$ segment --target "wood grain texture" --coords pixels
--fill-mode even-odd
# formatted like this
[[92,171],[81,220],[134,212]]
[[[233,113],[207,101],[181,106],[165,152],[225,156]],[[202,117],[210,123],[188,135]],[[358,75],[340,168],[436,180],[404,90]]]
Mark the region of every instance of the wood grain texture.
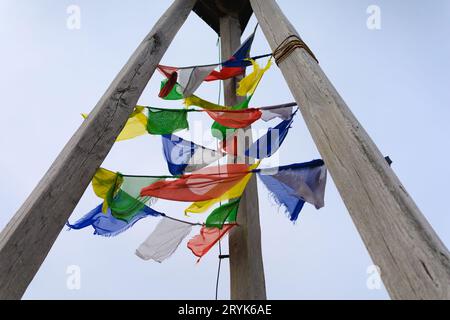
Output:
[[[232,300],[261,300],[266,299],[265,281],[261,245],[261,232],[260,228],[258,194],[256,176],[253,176],[247,186],[240,202],[237,221],[239,226],[231,230],[229,237],[230,271],[230,291]],[[220,17],[221,49],[223,60],[225,60],[232,55],[235,50],[240,46],[240,36],[242,32],[240,24],[238,19],[228,16]],[[238,77],[224,81],[224,87],[225,105],[235,105],[243,101],[244,97],[238,97],[236,94],[237,83],[243,77]],[[244,138],[248,144],[252,142],[251,128],[238,131],[238,146],[244,146]],[[229,162],[244,163],[248,160],[242,154],[245,147],[241,147],[237,158],[229,157]]]
[[[318,64],[302,49],[297,49],[279,65],[293,95],[300,107],[304,119],[349,212],[375,264],[380,267],[383,281],[392,299],[450,299],[450,273],[449,252],[420,211],[378,149],[326,76]],[[299,34],[284,15],[274,0],[250,0],[257,19],[273,51],[287,36]]]
[[56,239],[98,168],[105,158],[134,108],[140,96],[169,45],[195,5],[196,0],[175,0],[139,46],[114,80],[93,110],[88,118],[75,133],[42,179],[0,235],[0,299],[20,299],[44,260]]

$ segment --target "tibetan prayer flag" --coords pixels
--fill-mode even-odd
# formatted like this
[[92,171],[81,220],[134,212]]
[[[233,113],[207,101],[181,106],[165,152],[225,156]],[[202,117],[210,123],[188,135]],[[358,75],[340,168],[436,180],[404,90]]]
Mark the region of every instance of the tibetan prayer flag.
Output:
[[240,202],[240,197],[227,203],[215,209],[208,217],[205,224],[206,228],[218,228],[222,230],[224,223],[236,223],[239,206]]
[[269,128],[266,134],[253,143],[250,148],[245,151],[245,155],[252,158],[257,159],[263,159],[272,156],[279,148],[285,139],[293,122],[294,114],[292,114],[290,119],[282,121],[278,125],[273,128]]
[[[131,139],[148,133],[146,128],[147,122],[147,117],[144,113],[145,108],[140,106],[136,106],[135,110],[130,116],[120,134],[116,139],[116,141],[122,141]],[[88,115],[86,114],[82,114],[83,118],[87,119]]]
[[223,106],[209,102],[194,95],[189,97],[187,97],[184,101],[184,105],[185,103],[186,107],[195,106],[200,107],[206,110],[216,110],[229,109],[230,107]]
[[[177,72],[173,72],[168,79],[163,80],[161,83],[160,93],[157,95],[161,98],[169,100],[171,99],[167,99],[167,97],[174,89],[177,84],[178,75]],[[181,88],[178,84],[178,88],[180,88],[181,90]]]
[[172,220],[164,217],[158,224],[155,229],[145,241],[140,245],[136,251],[136,255],[144,260],[153,260],[160,263],[170,257],[176,250],[185,237],[187,237],[192,230],[192,225],[177,221]]
[[108,206],[108,199],[112,197],[115,190],[116,185],[119,183],[121,178],[119,174],[103,168],[99,168],[94,176],[92,180],[92,186],[95,194],[100,198],[104,200],[102,210],[106,213]]
[[170,84],[168,89],[167,87],[166,87],[169,80],[165,79],[161,81],[161,89],[160,94],[159,96],[165,100],[180,100],[184,98],[182,94],[182,90],[181,86],[177,83],[175,83],[170,91],[166,94],[167,93],[162,91],[167,90],[170,88]]
[[291,221],[296,221],[301,210],[305,202],[311,203],[318,209],[324,206],[324,197],[327,173],[325,166],[322,160],[316,160],[308,163],[296,164],[278,168],[277,172],[271,172],[275,169],[260,169],[258,175],[263,182],[278,205],[284,208]]
[[120,175],[121,179],[121,183],[115,187],[115,193],[108,198],[108,204],[111,210],[111,214],[116,218],[129,222],[133,220],[135,215],[148,205],[149,206],[155,203],[157,199],[148,197],[140,197],[140,190],[144,187],[152,184],[162,179],[161,178],[124,176]]
[[169,109],[165,110],[154,108],[148,108],[148,116],[147,129],[148,133],[158,135],[170,134],[184,129],[188,129],[189,125],[187,119],[187,110],[171,110]]
[[[201,201],[195,202],[188,207],[185,211],[185,215],[188,215],[188,213],[203,213],[215,204],[221,202],[226,201],[231,199],[240,198],[245,190],[245,189],[253,174],[250,172],[238,183],[233,187],[221,195],[220,197],[205,201]],[[247,171],[252,171],[258,167],[260,162],[257,162],[249,167]]]
[[141,190],[141,196],[149,196],[169,200],[190,202],[210,200],[221,196],[227,191],[240,182],[248,173],[249,166],[245,164],[230,164],[217,167],[207,167],[199,170],[191,174],[182,176],[178,179],[169,181],[159,181]]
[[279,118],[283,120],[288,120],[292,117],[293,111],[293,107],[277,108],[272,108],[274,107],[265,108],[263,107],[259,109],[262,112],[261,119],[266,122],[276,118]]
[[227,233],[237,224],[225,224],[222,229],[202,227],[199,234],[192,238],[188,243],[188,248],[192,251],[195,256],[199,257],[198,261]]
[[134,225],[139,220],[148,216],[158,216],[162,214],[146,206],[141,209],[138,213],[134,215],[133,219],[128,222],[114,217],[111,212],[111,209],[108,209],[106,213],[102,213],[102,204],[101,204],[87,214],[82,218],[75,223],[71,224],[67,221],[67,226],[71,229],[75,229],[77,230],[85,228],[91,225],[94,229],[94,234],[104,236],[114,236],[119,234],[125,231]]
[[254,92],[264,74],[271,66],[271,59],[269,59],[266,66],[262,69],[255,60],[251,60],[253,67],[253,72],[248,75],[239,82],[239,85],[236,93],[240,96],[245,96],[248,94],[252,95]]
[[[235,128],[231,128],[223,125],[216,121],[212,124],[211,130],[212,136],[220,140],[222,140],[231,135],[235,132]],[[230,108],[228,109],[236,111],[243,110],[247,109],[251,99],[251,95],[242,102],[241,103]]]
[[217,110],[208,110],[206,111],[210,116],[213,119],[222,126],[230,128],[245,128],[249,126],[254,122],[261,118],[262,113],[259,109],[253,108],[242,110],[225,110],[221,111]]
[[254,40],[255,32],[253,32],[235,52],[228,60],[222,63],[222,67],[220,71],[212,71],[209,76],[205,78],[205,81],[209,81],[224,80],[232,78],[242,74],[245,72],[245,68],[251,64],[249,60],[250,52],[253,41]]
[[192,172],[207,166],[213,162],[218,160],[225,155],[221,152],[201,146],[190,141],[185,140],[173,134],[162,135],[162,140],[164,155],[168,165],[169,172],[173,175],[181,175],[185,172]]

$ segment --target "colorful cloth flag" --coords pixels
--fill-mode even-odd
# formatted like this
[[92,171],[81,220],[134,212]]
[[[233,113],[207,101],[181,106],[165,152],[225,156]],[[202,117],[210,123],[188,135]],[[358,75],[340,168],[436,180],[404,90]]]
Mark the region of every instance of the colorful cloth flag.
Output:
[[255,60],[251,60],[253,67],[253,72],[248,75],[240,81],[236,92],[238,96],[243,96],[252,95],[255,91],[258,85],[264,74],[271,66],[271,59],[269,59],[265,67],[261,68]]
[[94,234],[104,236],[115,236],[125,231],[134,225],[138,221],[143,218],[150,216],[158,216],[162,214],[146,206],[141,209],[130,221],[125,221],[114,217],[111,212],[111,209],[108,208],[106,213],[102,213],[102,203],[95,208],[74,224],[66,223],[69,228],[79,230],[91,226],[94,228]]
[[108,206],[108,199],[112,198],[115,190],[116,185],[120,184],[120,180],[121,178],[119,174],[103,168],[99,168],[94,176],[92,180],[92,186],[95,194],[100,198],[104,200],[102,207],[103,212],[106,213]]
[[217,208],[210,214],[206,220],[205,225],[208,228],[217,228],[222,229],[225,222],[226,223],[231,224],[236,223],[239,206],[241,198],[238,198],[227,203]]
[[153,260],[160,263],[170,257],[176,250],[185,237],[189,235],[192,230],[192,225],[185,223],[173,220],[164,217],[158,224],[155,229],[144,242],[140,245],[136,251],[137,256],[144,260]]
[[158,135],[170,134],[184,129],[188,129],[189,125],[187,119],[187,110],[176,110],[152,108],[148,108],[148,114],[147,129],[148,133]]
[[[169,80],[165,79],[161,81],[161,87],[159,97],[163,98],[165,100],[179,100],[184,99],[183,95],[182,94],[182,90],[181,86],[177,83],[173,84],[173,87],[171,87],[171,84],[168,84]],[[164,91],[169,91],[167,90],[171,90],[167,93]]]
[[[220,140],[223,140],[231,135],[236,131],[235,128],[231,128],[223,125],[216,121],[215,121],[211,127],[211,135]],[[242,102],[228,109],[238,111],[247,109],[251,99],[251,95]]]
[[261,119],[266,122],[276,118],[279,118],[283,120],[287,120],[291,118],[294,111],[293,112],[293,107],[262,107],[258,109],[262,112]]
[[140,190],[144,187],[152,184],[162,179],[161,178],[124,176],[120,175],[121,183],[115,187],[116,192],[108,198],[108,205],[111,210],[111,214],[116,218],[129,222],[135,218],[133,217],[147,206],[153,205],[157,200],[156,198],[146,197],[140,197]]
[[249,126],[254,122],[261,118],[262,113],[259,109],[255,108],[248,108],[250,109],[238,110],[206,110],[210,117],[216,121],[216,122],[225,127],[232,128],[245,128]]
[[211,200],[220,197],[227,191],[240,182],[248,173],[249,166],[245,164],[230,164],[217,167],[207,167],[199,170],[191,174],[182,176],[178,179],[169,181],[159,181],[141,190],[141,196],[149,196],[168,200],[193,202]]
[[[116,139],[116,141],[122,141],[131,139],[148,133],[146,128],[147,122],[147,117],[144,113],[145,107],[140,106],[136,106],[135,109],[127,121],[123,129],[119,135]],[[81,114],[85,120],[88,116],[88,114]]]
[[284,141],[291,127],[295,113],[292,114],[290,119],[282,121],[278,125],[273,128],[269,128],[266,134],[253,143],[250,148],[245,151],[245,155],[252,158],[257,159],[263,159],[272,156],[279,148]]
[[185,215],[188,215],[188,213],[203,213],[215,204],[221,202],[226,201],[231,199],[240,198],[245,190],[245,189],[253,174],[251,171],[257,168],[260,162],[257,162],[248,168],[249,173],[238,183],[219,197],[210,200],[202,201],[195,202],[188,207],[185,211]]
[[173,134],[162,135],[162,140],[164,155],[168,165],[169,172],[173,175],[181,175],[186,172],[190,172],[198,170],[222,158],[225,154],[221,152],[211,149],[205,147],[183,139]]
[[195,256],[199,257],[198,261],[226,234],[237,224],[225,224],[222,229],[216,228],[212,228],[202,227],[199,234],[192,238],[188,243],[188,248],[192,251]]
[[318,209],[324,206],[324,197],[327,173],[325,166],[322,160],[315,160],[311,162],[298,164],[281,167],[274,173],[274,169],[264,169],[258,170],[258,176],[265,185],[278,205],[284,207],[285,211],[289,217],[291,221],[296,221],[305,202],[311,203]]

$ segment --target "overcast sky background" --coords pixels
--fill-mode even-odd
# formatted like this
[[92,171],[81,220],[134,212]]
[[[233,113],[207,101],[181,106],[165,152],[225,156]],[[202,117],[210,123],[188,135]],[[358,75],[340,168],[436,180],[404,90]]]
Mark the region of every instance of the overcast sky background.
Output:
[[[448,149],[450,109],[449,71],[450,43],[450,0],[423,1],[327,0],[313,1],[279,0],[280,6],[319,59],[321,66],[382,152],[394,160],[393,168],[445,244],[450,247],[450,215],[447,207],[450,153]],[[172,1],[105,1],[0,0],[0,87],[2,91],[0,138],[2,181],[0,185],[0,230],[4,227],[41,178],[64,145],[82,122],[80,114],[91,110],[133,51]],[[218,252],[216,247],[198,264],[184,242],[170,259],[161,264],[139,260],[133,252],[156,226],[158,219],[148,218],[141,221],[128,231],[114,238],[95,237],[91,228],[70,232],[63,230],[25,295],[24,299],[213,299]],[[367,269],[372,263],[330,176],[325,199],[326,207],[318,211],[306,204],[297,223],[293,225],[272,203],[264,186],[259,183],[259,194],[264,264],[268,299],[388,299],[385,289],[371,290],[367,287]],[[162,60],[163,64],[178,66],[218,62],[217,34],[192,13]],[[130,174],[167,174],[159,136],[146,136],[116,144],[105,161],[104,167]],[[308,161],[320,157],[301,116],[297,116],[291,131],[275,160],[283,164]],[[293,98],[275,64],[264,78],[252,101],[252,105],[259,106],[290,102]],[[157,97],[161,76],[156,73],[139,101],[144,105],[181,107],[179,102],[166,103]],[[89,187],[69,220],[74,222],[100,202]],[[70,30],[66,27],[67,7],[72,4],[81,7],[81,30]],[[159,200],[154,208],[180,218],[187,204]],[[373,4],[381,8],[381,30],[369,30],[366,25],[368,6]],[[81,289],[72,291],[67,288],[67,268],[75,264],[81,269]],[[217,101],[218,83],[207,83],[200,88],[198,95],[210,101]],[[228,264],[223,263],[219,298],[229,299]],[[271,51],[259,29],[251,54],[263,54]],[[211,120],[203,115],[195,115],[190,119],[203,122],[208,129]],[[250,33],[256,22],[253,16],[244,37]],[[259,122],[254,129],[264,130],[268,124]],[[190,218],[200,222],[205,216]]]

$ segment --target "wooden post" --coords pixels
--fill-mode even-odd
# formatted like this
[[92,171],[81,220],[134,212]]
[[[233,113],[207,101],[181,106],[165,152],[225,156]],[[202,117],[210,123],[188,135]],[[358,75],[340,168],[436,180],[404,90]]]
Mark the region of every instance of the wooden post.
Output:
[[0,299],[20,299],[44,260],[61,230],[90,182],[97,169],[103,161],[133,110],[141,94],[155,70],[158,64],[177,32],[183,24],[197,0],[175,0],[137,49],[114,80],[87,119],[70,140],[42,179],[0,235]]
[[[240,203],[237,222],[240,225],[230,232],[229,239],[230,269],[230,285],[231,299],[236,300],[262,300],[266,298],[265,282],[261,247],[261,234],[260,227],[256,177],[253,176],[246,188]],[[221,50],[223,59],[225,59],[232,55],[234,51],[240,46],[241,27],[238,19],[229,15],[220,17]],[[236,78],[224,81],[225,105],[235,105],[243,101],[243,97],[236,96],[237,82],[240,80]],[[243,137],[246,136],[251,138],[251,130],[249,127],[247,132],[240,132],[240,136],[239,143],[242,143]],[[246,161],[242,155],[237,157],[236,162],[243,163]]]
[[[297,49],[278,65],[300,107],[304,119],[351,216],[374,262],[381,270],[381,277],[392,299],[450,299],[450,273],[449,252],[429,224],[407,192],[374,143],[362,127],[314,59],[303,49]],[[289,36],[298,34],[282,12],[274,0],[250,0],[253,10],[273,51]]]

